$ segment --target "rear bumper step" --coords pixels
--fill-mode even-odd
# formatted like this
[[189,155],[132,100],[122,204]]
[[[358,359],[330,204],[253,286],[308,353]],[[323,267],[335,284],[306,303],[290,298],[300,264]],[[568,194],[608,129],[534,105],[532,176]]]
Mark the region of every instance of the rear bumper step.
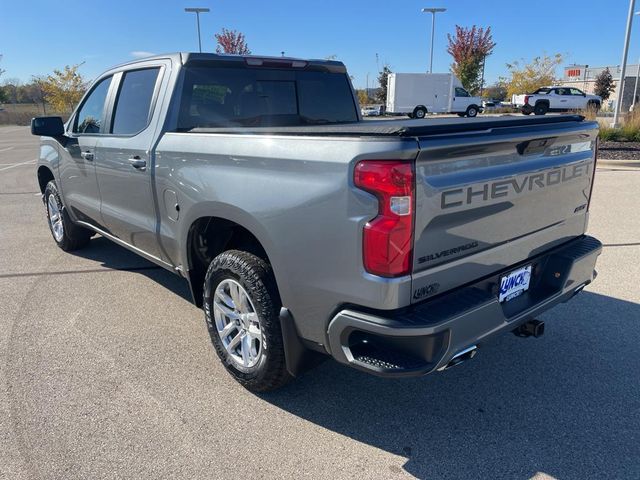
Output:
[[[418,376],[459,364],[475,355],[477,347],[495,334],[516,329],[555,305],[568,300],[595,278],[595,262],[603,246],[596,238],[584,236],[498,273],[476,283],[444,294],[439,297],[399,311],[370,313],[350,308],[338,312],[328,326],[328,342],[332,355],[337,361],[380,376]],[[496,289],[503,275],[523,265],[533,265],[533,274],[529,291],[506,303],[499,303]]]

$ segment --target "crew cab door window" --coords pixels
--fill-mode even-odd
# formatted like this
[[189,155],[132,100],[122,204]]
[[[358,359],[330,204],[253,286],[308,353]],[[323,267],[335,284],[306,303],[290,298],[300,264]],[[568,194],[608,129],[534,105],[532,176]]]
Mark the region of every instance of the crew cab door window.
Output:
[[153,96],[159,71],[159,67],[144,69],[127,71],[122,78],[114,109],[112,128],[111,130],[113,134],[129,135],[134,135],[145,129],[148,124]]
[[104,124],[105,106],[108,92],[112,77],[110,76],[97,83],[85,100],[79,110],[74,121],[72,133],[91,134],[96,134],[101,132]]

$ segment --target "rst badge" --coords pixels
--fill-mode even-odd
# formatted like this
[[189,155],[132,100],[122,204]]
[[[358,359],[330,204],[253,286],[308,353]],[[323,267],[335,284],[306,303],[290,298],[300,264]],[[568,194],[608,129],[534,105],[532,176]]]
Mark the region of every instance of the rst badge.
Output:
[[499,302],[508,301],[522,294],[529,288],[531,277],[532,266],[530,265],[514,271],[502,277],[501,277],[499,298]]

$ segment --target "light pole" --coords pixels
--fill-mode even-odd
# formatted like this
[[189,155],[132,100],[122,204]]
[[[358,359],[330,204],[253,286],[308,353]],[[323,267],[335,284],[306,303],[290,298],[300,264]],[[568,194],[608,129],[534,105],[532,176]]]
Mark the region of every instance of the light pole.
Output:
[[636,70],[636,76],[632,104],[630,110],[635,111],[635,107],[637,95],[638,85],[638,78],[640,75],[640,60],[639,58],[638,63]]
[[622,57],[620,78],[618,88],[619,88],[612,127],[618,127],[618,120],[622,102],[624,90],[624,85],[628,52],[630,37],[635,5],[635,0],[630,0],[629,5],[629,9],[626,28],[625,40]]
[[201,42],[200,25],[200,21],[199,17],[200,13],[207,13],[211,10],[208,8],[201,8],[191,7],[189,8],[184,8],[185,12],[191,13],[195,13],[196,14],[197,22],[197,28],[199,48],[199,49],[200,54],[202,51]]
[[431,43],[430,52],[430,62],[429,73],[434,73],[432,72],[433,60],[434,41],[435,23],[435,17],[437,13],[445,12],[447,8],[423,8],[422,11],[424,13],[431,13],[432,15]]

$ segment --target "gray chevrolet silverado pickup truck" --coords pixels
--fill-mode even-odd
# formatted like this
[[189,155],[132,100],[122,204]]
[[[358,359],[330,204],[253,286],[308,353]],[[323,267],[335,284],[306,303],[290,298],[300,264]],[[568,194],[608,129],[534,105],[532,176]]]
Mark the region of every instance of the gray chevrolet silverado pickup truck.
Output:
[[32,120],[32,133],[42,137],[37,172],[51,232],[58,246],[68,252],[85,246],[97,233],[188,280],[195,304],[202,306],[213,346],[227,370],[244,386],[255,391],[275,389],[329,356],[342,363],[381,376],[414,376],[445,369],[473,357],[479,347],[496,334],[510,330],[521,336],[540,336],[544,325],[534,317],[578,293],[595,278],[594,266],[602,247],[598,240],[585,235],[595,168],[597,124],[576,116],[362,121],[354,92],[344,65],[335,61],[182,53],[154,57],[117,66],[98,77],[66,124],[58,117],[40,117]]

